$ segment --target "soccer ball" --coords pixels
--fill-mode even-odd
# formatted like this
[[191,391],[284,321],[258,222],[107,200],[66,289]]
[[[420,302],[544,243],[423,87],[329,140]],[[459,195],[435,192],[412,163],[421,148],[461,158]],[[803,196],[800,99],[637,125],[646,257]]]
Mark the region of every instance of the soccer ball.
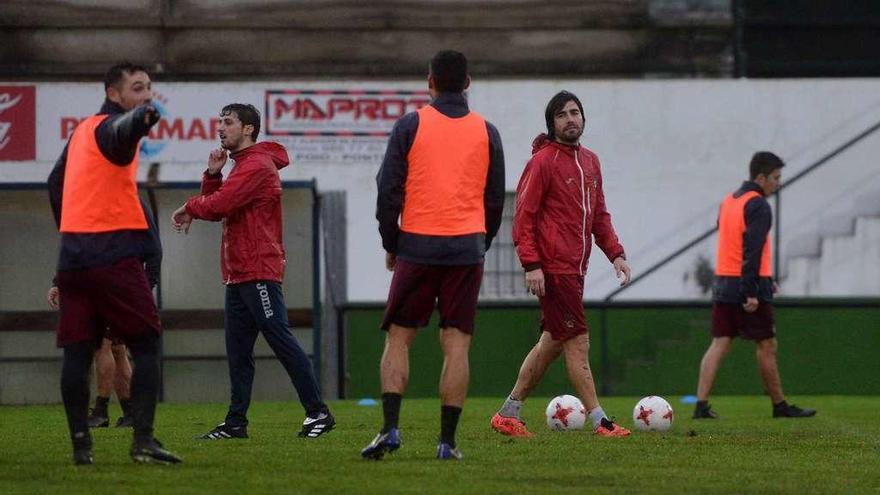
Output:
[[641,431],[666,431],[670,429],[673,423],[673,410],[670,404],[664,398],[657,396],[649,396],[641,399],[636,405],[633,411],[633,420],[636,428]]
[[549,428],[556,431],[579,430],[583,428],[586,417],[586,413],[583,405],[579,399],[571,395],[562,395],[554,398],[550,401],[546,410],[546,420]]

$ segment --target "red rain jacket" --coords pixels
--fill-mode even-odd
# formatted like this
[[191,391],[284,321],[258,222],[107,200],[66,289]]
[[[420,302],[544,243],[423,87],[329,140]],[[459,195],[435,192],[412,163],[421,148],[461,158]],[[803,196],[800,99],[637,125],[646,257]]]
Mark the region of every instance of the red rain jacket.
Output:
[[540,268],[546,273],[585,275],[592,245],[592,236],[610,261],[624,255],[624,248],[619,242],[606,207],[599,161],[597,155],[584,147],[566,145],[549,139],[544,133],[533,141],[533,155],[524,170],[517,187],[513,233],[513,241],[522,266],[528,271]]
[[210,221],[223,221],[221,253],[221,270],[224,284],[234,284],[257,280],[283,282],[286,261],[283,240],[281,189],[279,170],[288,165],[289,161],[286,149],[282,145],[272,142],[261,142],[231,155],[235,164],[226,180],[222,181],[222,174],[212,175],[206,172],[202,180],[201,195],[189,199],[186,204],[186,211],[195,218]]

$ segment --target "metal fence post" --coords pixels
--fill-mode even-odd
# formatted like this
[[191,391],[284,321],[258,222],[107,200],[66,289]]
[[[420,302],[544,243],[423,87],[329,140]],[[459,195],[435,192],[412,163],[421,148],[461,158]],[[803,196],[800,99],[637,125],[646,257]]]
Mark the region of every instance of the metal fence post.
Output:
[[778,281],[782,275],[782,270],[780,265],[781,227],[781,190],[777,190],[775,194],[774,203],[775,207],[774,244],[774,257],[773,261],[774,267],[773,273],[774,279]]
[[601,396],[608,396],[612,390],[609,385],[608,372],[609,368],[608,359],[608,351],[609,347],[608,343],[607,320],[607,313],[608,307],[607,303],[603,303],[599,310],[600,310],[600,358],[601,362],[600,366],[601,384]]

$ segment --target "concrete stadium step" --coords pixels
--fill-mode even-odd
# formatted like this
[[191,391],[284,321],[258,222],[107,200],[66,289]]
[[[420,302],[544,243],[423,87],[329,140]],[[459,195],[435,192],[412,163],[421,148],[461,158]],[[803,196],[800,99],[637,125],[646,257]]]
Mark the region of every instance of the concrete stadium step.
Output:
[[822,236],[818,255],[796,256],[788,260],[787,273],[783,286],[783,293],[797,295],[855,296],[880,294],[880,215],[864,215],[856,218],[853,223],[854,227],[851,234]]

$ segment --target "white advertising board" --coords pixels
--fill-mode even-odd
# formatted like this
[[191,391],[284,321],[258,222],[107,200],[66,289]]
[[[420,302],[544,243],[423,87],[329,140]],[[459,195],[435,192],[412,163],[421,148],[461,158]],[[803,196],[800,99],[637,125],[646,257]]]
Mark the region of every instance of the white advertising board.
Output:
[[[470,105],[498,127],[504,143],[507,166],[507,189],[512,191],[529,156],[531,139],[544,128],[544,104],[560,89],[571,90],[583,99],[588,121],[583,143],[599,154],[602,163],[605,193],[613,220],[636,275],[715,223],[718,201],[747,177],[747,163],[754,150],[774,150],[787,161],[783,182],[877,121],[880,114],[880,80],[680,80],[658,81],[532,80],[475,80],[469,93]],[[262,138],[285,143],[295,164],[281,171],[285,180],[317,180],[319,189],[347,191],[348,300],[384,301],[391,276],[385,271],[375,218],[375,176],[384,153],[387,134],[398,116],[428,102],[425,81],[329,80],[228,83],[155,83],[156,101],[165,116],[144,145],[143,162],[161,162],[161,181],[198,181],[209,150],[218,144],[214,134],[219,108],[230,102],[252,103],[264,113]],[[832,159],[825,167],[785,192],[781,223],[786,241],[802,236],[819,236],[826,224],[851,222],[860,199],[880,192],[880,132]],[[104,94],[100,83],[0,83],[0,101],[7,88],[35,87],[34,159],[0,161],[0,182],[43,182],[76,122],[98,110]],[[667,299],[702,296],[693,276],[700,259],[714,260],[713,237],[625,294],[625,298]],[[590,299],[601,298],[616,286],[610,266],[598,250],[594,250],[585,295]],[[12,120],[2,127],[6,113],[0,112],[0,127],[9,135],[21,127]],[[860,276],[871,277],[880,263],[874,261]],[[824,293],[847,295],[846,283]]]

